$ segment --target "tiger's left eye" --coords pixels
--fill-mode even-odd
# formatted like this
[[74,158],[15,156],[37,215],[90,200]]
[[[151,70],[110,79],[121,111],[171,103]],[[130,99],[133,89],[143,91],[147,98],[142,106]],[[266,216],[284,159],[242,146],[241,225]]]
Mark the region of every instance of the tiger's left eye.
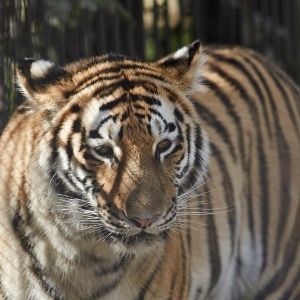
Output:
[[114,152],[111,146],[109,145],[103,145],[103,146],[96,148],[95,151],[97,154],[103,157],[110,158],[114,156]]
[[166,151],[170,148],[171,144],[172,144],[170,140],[166,139],[158,143],[156,147],[157,151],[161,152],[165,152]]

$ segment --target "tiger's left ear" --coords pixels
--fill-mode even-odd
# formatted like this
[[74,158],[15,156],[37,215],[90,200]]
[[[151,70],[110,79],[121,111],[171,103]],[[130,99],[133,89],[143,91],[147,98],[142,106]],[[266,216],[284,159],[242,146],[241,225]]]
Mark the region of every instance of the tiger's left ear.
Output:
[[205,86],[201,84],[201,76],[205,69],[204,65],[205,61],[205,57],[199,40],[197,40],[190,45],[182,48],[178,50],[172,55],[168,57],[157,62],[159,67],[163,69],[163,73],[168,77],[172,79],[173,82],[179,86],[181,90],[187,94],[197,91],[201,91],[205,90]]
[[36,60],[29,58],[25,58],[18,63],[16,70],[17,83],[21,92],[30,102],[31,108],[36,109],[42,109],[53,110],[55,111],[65,105],[67,101],[68,93],[72,90],[73,84],[71,75],[65,69],[45,60]]

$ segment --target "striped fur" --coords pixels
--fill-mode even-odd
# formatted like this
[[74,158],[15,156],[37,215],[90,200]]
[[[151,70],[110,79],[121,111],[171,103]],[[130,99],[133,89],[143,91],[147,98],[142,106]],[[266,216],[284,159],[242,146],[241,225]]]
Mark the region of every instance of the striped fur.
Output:
[[62,68],[46,61],[26,59],[18,64],[17,75],[20,90],[26,97],[24,104],[18,108],[1,137],[0,178],[0,299],[180,299],[298,299],[300,294],[300,183],[300,115],[299,88],[277,67],[253,51],[239,48],[207,48],[205,56],[198,41],[177,51],[174,55],[155,63],[146,63],[117,55],[108,55],[79,61]]

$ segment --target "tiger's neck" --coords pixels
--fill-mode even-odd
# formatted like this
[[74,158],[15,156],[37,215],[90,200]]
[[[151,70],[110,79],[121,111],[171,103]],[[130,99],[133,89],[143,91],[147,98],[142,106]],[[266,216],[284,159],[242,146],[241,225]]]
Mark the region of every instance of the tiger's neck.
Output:
[[[134,299],[138,297],[134,292],[140,291],[140,286],[146,286],[149,278],[153,278],[151,285],[155,286],[154,290],[158,289],[160,283],[156,281],[155,273],[157,268],[162,269],[165,264],[170,262],[170,253],[165,253],[164,249],[170,241],[166,241],[166,244],[162,243],[161,248],[145,253],[128,254],[115,252],[108,243],[102,241],[97,244],[86,242],[73,241],[69,238],[60,236],[56,232],[56,239],[54,239],[45,247],[42,242],[36,244],[36,253],[39,253],[39,261],[44,262],[43,268],[48,276],[48,282],[52,282],[53,286],[62,292],[63,298],[70,299],[101,299],[114,299],[114,295],[124,295],[124,299]],[[170,275],[166,272],[164,280],[168,282],[171,289],[171,280]],[[180,247],[176,247],[176,238],[171,241],[175,248],[174,252],[180,252]],[[52,253],[46,258],[45,248],[47,248],[47,253]],[[64,278],[63,283],[61,278]]]

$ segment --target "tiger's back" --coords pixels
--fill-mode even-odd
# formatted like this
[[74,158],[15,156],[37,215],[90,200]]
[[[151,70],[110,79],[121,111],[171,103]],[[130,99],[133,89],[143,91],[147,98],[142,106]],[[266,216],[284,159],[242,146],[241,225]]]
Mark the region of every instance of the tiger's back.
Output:
[[206,48],[206,65],[202,65],[203,55],[198,42],[177,51],[173,56],[156,63],[144,63],[119,56],[107,56],[81,61],[62,68],[43,61],[25,60],[18,67],[19,84],[27,99],[11,119],[0,140],[1,153],[0,160],[0,233],[5,238],[0,239],[0,293],[4,299],[121,299],[298,299],[300,291],[300,257],[299,250],[300,194],[299,89],[280,69],[252,51],[240,48],[222,49]]
[[[207,62],[209,69],[203,75],[211,91],[206,95],[198,94],[194,96],[203,125],[210,137],[212,153],[208,175],[210,179],[203,191],[209,195],[207,202],[211,202],[211,208],[207,203],[207,208],[216,213],[209,218],[207,242],[214,251],[209,253],[210,266],[219,271],[210,271],[215,281],[225,284],[215,298],[226,299],[223,293],[234,281],[236,290],[229,298],[238,298],[241,290],[251,299],[297,299],[299,291],[299,232],[299,181],[300,177],[299,168],[299,88],[277,67],[253,51],[239,48],[229,49],[207,49]],[[227,206],[229,211],[225,216],[227,221],[223,221],[221,216]]]

